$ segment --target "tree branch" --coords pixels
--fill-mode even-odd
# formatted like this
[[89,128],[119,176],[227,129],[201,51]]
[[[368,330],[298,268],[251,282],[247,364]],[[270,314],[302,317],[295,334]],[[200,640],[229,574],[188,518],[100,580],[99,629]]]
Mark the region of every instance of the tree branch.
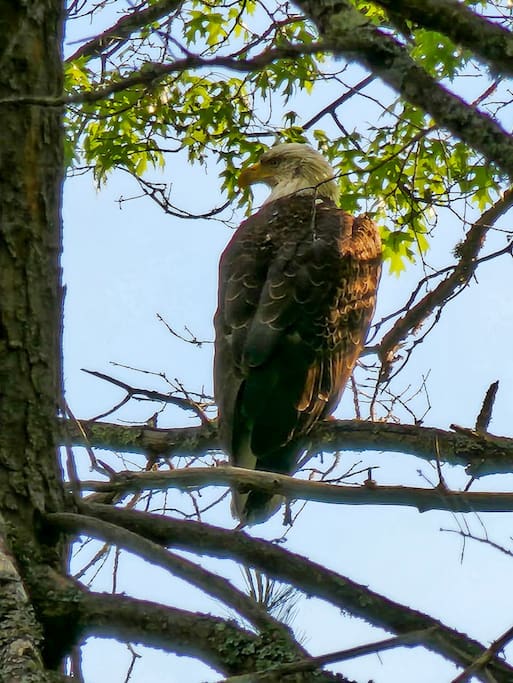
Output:
[[368,69],[379,76],[407,100],[428,112],[440,126],[444,127],[513,177],[513,141],[506,131],[486,115],[472,108],[463,100],[446,89],[413,61],[404,47],[391,36],[375,27],[346,0],[298,0],[297,4],[314,20],[324,41],[307,45],[289,45],[274,49],[266,49],[249,60],[220,55],[209,60],[197,55],[190,55],[168,64],[147,62],[139,72],[94,90],[56,98],[32,95],[1,99],[0,104],[37,104],[51,106],[97,101],[134,86],[154,84],[168,75],[199,68],[221,68],[244,73],[261,70],[278,59],[293,58],[299,55],[332,52],[360,62]]
[[427,29],[436,31],[447,36],[456,44],[468,49],[478,59],[487,63],[497,72],[506,75],[513,75],[513,35],[508,31],[499,25],[491,22],[473,12],[463,4],[454,0],[376,0],[379,5]]
[[148,646],[183,655],[197,657],[224,674],[232,675],[242,673],[255,667],[259,644],[263,645],[269,636],[267,632],[260,638],[238,626],[235,622],[209,615],[191,612],[123,595],[91,592],[74,581],[54,572],[47,572],[39,575],[38,589],[33,597],[42,622],[52,625],[53,638],[63,637],[68,641],[79,642],[84,638],[92,636],[111,638],[129,642],[138,642]]
[[135,32],[150,25],[150,24],[175,11],[183,4],[183,0],[159,0],[143,10],[138,9],[120,18],[117,22],[102,33],[83,45],[71,56],[66,60],[66,64],[82,57],[94,58],[99,56],[108,49],[112,48],[116,44],[118,44],[118,48]]
[[392,36],[376,27],[347,0],[297,0],[296,4],[315,22],[322,38],[334,53],[359,62],[367,69],[381,78],[405,99],[430,114],[440,127],[445,128],[458,138],[496,164],[513,178],[513,141],[506,131],[488,116],[472,108],[462,99],[442,86],[421,67],[414,62],[406,49]]
[[[122,526],[164,545],[172,545],[180,549],[222,558],[229,558],[258,569],[277,579],[294,585],[309,595],[314,595],[355,616],[363,618],[366,622],[400,635],[415,631],[426,631],[422,641],[423,646],[464,667],[472,663],[485,649],[480,643],[428,616],[386,598],[353,581],[301,556],[281,548],[272,543],[251,537],[240,531],[229,531],[194,521],[179,521],[133,510],[128,511],[101,505],[84,505],[83,512]],[[487,665],[490,671],[501,680],[507,680],[506,675],[513,676],[513,668],[494,656]]]
[[445,488],[422,488],[398,486],[379,486],[374,482],[367,482],[358,486],[347,486],[314,481],[306,481],[282,474],[225,466],[183,468],[160,472],[141,472],[125,471],[117,473],[113,480],[107,482],[93,481],[81,481],[82,490],[121,495],[148,490],[167,490],[173,488],[181,490],[201,488],[208,486],[235,486],[244,490],[256,488],[270,494],[283,496],[288,500],[301,500],[335,504],[364,505],[387,505],[415,507],[420,512],[431,510],[443,510],[453,512],[513,512],[513,493],[494,492],[490,493],[461,491],[452,491]]
[[484,669],[491,657],[502,651],[513,638],[513,627],[510,628],[490,645],[478,658],[450,683],[467,683],[468,680],[480,670]]
[[[178,654],[197,657],[221,672],[231,674],[242,673],[247,669],[255,665],[255,657],[248,654],[257,647],[258,638],[238,626],[233,622],[209,615],[191,612],[125,596],[76,590],[73,596],[76,603],[75,611],[80,625],[81,637],[91,636],[113,638],[142,644]],[[72,595],[66,595],[65,600],[69,602]],[[228,640],[230,647],[225,646]]]
[[251,680],[246,675],[227,678],[218,683],[274,683],[274,681],[281,681],[283,676],[293,673],[311,671],[317,666],[323,666],[330,663],[345,661],[358,657],[385,651],[399,647],[415,647],[421,644],[419,637],[426,636],[425,632],[414,632],[403,635],[375,642],[310,658],[311,659],[271,667],[251,674]]
[[[82,371],[103,380],[115,385],[124,390],[126,395],[119,405],[126,403],[130,398],[139,398],[166,403],[194,412],[204,425],[210,423],[204,411],[198,403],[185,398],[174,396],[170,393],[164,393],[156,391],[134,387],[120,380],[98,371],[89,370],[82,368]],[[96,417],[95,420],[110,414],[114,409]]]
[[149,455],[153,458],[164,457],[180,457],[186,455],[198,455],[210,450],[220,450],[219,440],[215,423],[206,426],[165,429],[145,426],[127,426],[103,422],[94,422],[86,420],[80,422],[83,432],[71,422],[64,423],[74,446],[90,446],[132,453],[141,453]]
[[391,329],[383,338],[379,347],[379,355],[383,369],[383,376],[387,376],[396,351],[400,343],[414,330],[418,329],[421,324],[437,308],[441,308],[456,291],[465,287],[473,275],[477,266],[477,256],[484,243],[488,231],[513,205],[513,189],[509,189],[487,210],[478,219],[469,230],[464,241],[458,247],[460,260],[450,275],[427,294],[415,305],[409,308],[403,317],[398,320]]
[[304,650],[298,647],[290,633],[286,628],[272,617],[252,599],[232,585],[229,581],[197,565],[191,561],[169,552],[157,544],[135,533],[113,524],[89,516],[70,513],[55,513],[50,520],[63,531],[78,535],[85,534],[134,553],[155,565],[163,567],[179,578],[190,583],[209,595],[222,602],[245,618],[248,622],[261,629],[274,629],[283,640],[287,639],[290,646],[294,645],[298,654],[305,654]]
[[358,92],[374,81],[374,75],[369,75],[360,81],[317,113],[306,122],[302,126],[305,131],[312,127],[327,114],[333,114],[336,110],[339,107]]
[[279,59],[294,58],[302,55],[329,52],[331,48],[329,44],[323,42],[306,45],[299,44],[295,45],[291,44],[278,48],[267,48],[257,55],[249,59],[235,58],[231,56],[218,56],[211,58],[205,58],[199,55],[191,54],[170,63],[146,62],[139,71],[135,71],[130,75],[92,90],[77,92],[71,95],[53,97],[49,96],[28,94],[10,98],[0,98],[0,105],[23,104],[60,107],[64,105],[95,102],[136,86],[153,86],[167,76],[193,69],[224,68],[233,71],[243,73],[263,70],[267,66]]
[[[196,657],[226,675],[235,675],[253,671],[271,663],[289,662],[305,656],[305,651],[295,645],[294,649],[290,649],[288,639],[282,639],[274,628],[266,628],[259,634],[254,634],[242,628],[233,621],[210,615],[175,608],[118,594],[97,593],[89,591],[75,582],[54,572],[41,574],[36,597],[38,612],[45,621],[66,630],[66,637],[69,641],[70,630],[76,642],[89,636],[104,637],[129,642],[137,642],[181,655]],[[350,683],[328,672],[319,672],[317,680],[321,683]],[[54,630],[55,637],[59,637],[59,630]]]
[[[312,454],[324,452],[331,453],[341,451],[397,451],[416,456],[431,462],[435,459],[435,451],[441,461],[453,465],[467,466],[468,473],[476,477],[513,471],[513,439],[465,430],[453,432],[435,428],[413,425],[355,420],[330,420],[319,423],[311,432],[305,445]],[[82,432],[75,423],[67,422],[70,437],[74,446],[89,445],[99,448],[126,452],[150,454],[152,458],[201,455],[210,450],[221,450],[215,422],[208,426],[164,429],[141,426],[125,426],[108,423],[93,423],[81,420]]]

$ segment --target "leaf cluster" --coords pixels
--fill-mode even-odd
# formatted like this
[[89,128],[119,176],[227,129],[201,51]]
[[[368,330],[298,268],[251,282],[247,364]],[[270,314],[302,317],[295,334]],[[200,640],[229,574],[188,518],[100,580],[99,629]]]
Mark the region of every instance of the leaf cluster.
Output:
[[[236,179],[242,163],[255,161],[265,145],[277,140],[311,141],[332,161],[340,178],[341,204],[348,211],[371,211],[383,225],[384,253],[392,272],[399,273],[417,256],[426,253],[440,207],[452,207],[457,197],[483,211],[496,197],[502,179],[495,169],[464,144],[437,128],[423,110],[385,94],[385,99],[364,95],[380,116],[377,121],[363,120],[349,132],[344,124],[344,109],[329,111],[314,130],[296,113],[305,97],[320,93],[324,97],[346,86],[340,76],[350,67],[333,60],[328,51],[309,53],[320,37],[309,19],[294,12],[287,3],[196,1],[180,4],[174,14],[140,27],[139,31],[110,50],[107,57],[84,53],[67,64],[66,87],[69,94],[87,93],[149,70],[155,62],[170,63],[184,55],[196,54],[205,59],[205,69],[183,71],[122,89],[96,101],[73,105],[67,111],[67,158],[72,168],[91,168],[98,183],[104,183],[112,170],[121,168],[140,178],[153,170],[173,175],[172,154],[184,150],[191,164],[216,160],[222,189],[230,200],[237,196]],[[408,23],[410,56],[433,76],[455,82],[469,73],[469,52],[456,47],[447,36]],[[208,67],[208,59],[224,56],[247,62],[272,50],[300,45],[305,53],[257,62],[241,76],[230,69]],[[394,22],[376,4],[359,2],[356,6],[367,20],[395,31]],[[250,211],[249,193],[238,197],[239,204]]]

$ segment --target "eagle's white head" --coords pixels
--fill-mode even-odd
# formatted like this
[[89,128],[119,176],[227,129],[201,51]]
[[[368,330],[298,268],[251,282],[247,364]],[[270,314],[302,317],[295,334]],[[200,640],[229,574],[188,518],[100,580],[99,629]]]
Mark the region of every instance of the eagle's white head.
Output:
[[308,145],[297,143],[281,143],[267,150],[261,157],[259,162],[243,170],[239,177],[239,186],[244,188],[254,183],[263,182],[271,188],[271,195],[266,199],[266,203],[291,194],[309,190],[316,193],[319,197],[325,197],[337,203],[339,195],[339,189],[334,178],[335,172],[323,156]]

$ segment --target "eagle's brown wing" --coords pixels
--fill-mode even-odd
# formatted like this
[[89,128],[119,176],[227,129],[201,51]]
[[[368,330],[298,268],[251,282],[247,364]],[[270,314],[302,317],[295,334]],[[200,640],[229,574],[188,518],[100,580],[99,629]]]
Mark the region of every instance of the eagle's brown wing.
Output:
[[[300,451],[297,442],[317,421],[334,410],[363,346],[373,312],[380,269],[380,243],[376,225],[367,217],[353,218],[330,203],[315,197],[295,195],[268,204],[241,225],[224,252],[220,266],[219,304],[215,319],[216,343],[214,382],[222,437],[233,464],[278,472],[293,473]],[[239,516],[246,516],[251,497],[245,502],[246,512],[238,510]]]

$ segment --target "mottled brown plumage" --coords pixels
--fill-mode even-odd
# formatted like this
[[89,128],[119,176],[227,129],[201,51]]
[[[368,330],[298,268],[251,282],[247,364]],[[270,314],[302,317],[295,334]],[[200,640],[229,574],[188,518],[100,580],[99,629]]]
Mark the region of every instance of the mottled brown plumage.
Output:
[[[215,319],[216,345],[214,380],[222,440],[234,465],[284,473],[294,473],[301,450],[298,441],[309,432],[317,421],[327,416],[335,409],[364,344],[373,313],[380,270],[381,250],[377,226],[366,216],[354,218],[338,208],[319,188],[299,190],[270,201],[240,226],[222,255],[220,266],[219,303]],[[234,491],[234,511],[243,524],[263,521],[274,512],[279,502],[258,491],[242,494]],[[303,162],[305,153],[323,158],[305,145],[292,145]],[[290,163],[292,146],[281,145]]]

